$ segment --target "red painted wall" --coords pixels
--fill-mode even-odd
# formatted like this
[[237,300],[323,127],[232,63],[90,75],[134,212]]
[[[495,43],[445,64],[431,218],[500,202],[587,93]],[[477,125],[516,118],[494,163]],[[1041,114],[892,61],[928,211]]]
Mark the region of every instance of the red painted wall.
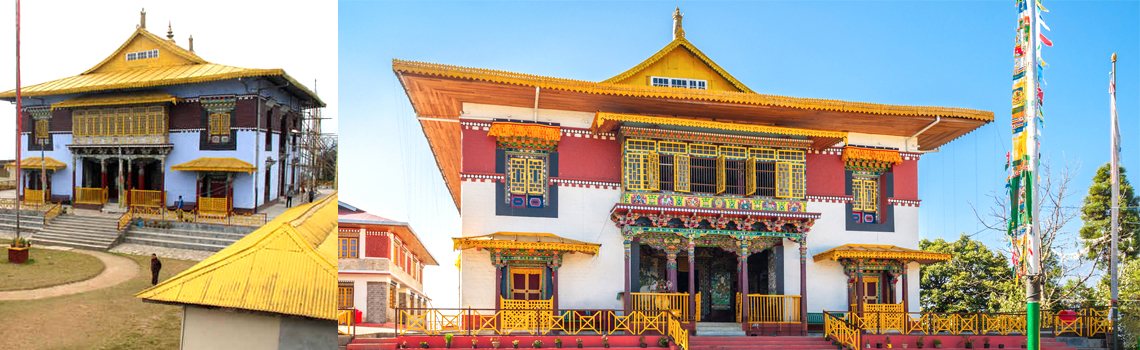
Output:
[[564,134],[559,143],[559,177],[578,180],[586,180],[620,182],[621,178],[621,152],[620,143],[616,140],[606,140],[583,137],[575,137]]
[[816,196],[841,196],[845,195],[845,166],[839,155],[832,155],[809,153],[806,157],[806,167],[805,171],[806,183],[806,194]]
[[495,137],[486,136],[488,132],[483,130],[478,130],[462,129],[462,172],[491,173],[495,173]]
[[918,169],[916,160],[909,160],[894,166],[892,170],[894,174],[894,197],[900,199],[919,199],[917,192],[918,188],[917,181],[917,177]]
[[365,257],[388,258],[389,256],[389,247],[390,245],[388,236],[367,234],[366,235]]

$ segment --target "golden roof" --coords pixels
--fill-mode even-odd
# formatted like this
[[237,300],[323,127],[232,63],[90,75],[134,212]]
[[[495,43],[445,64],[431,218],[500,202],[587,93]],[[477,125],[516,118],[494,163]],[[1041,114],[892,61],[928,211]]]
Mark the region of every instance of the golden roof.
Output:
[[958,117],[989,122],[993,121],[993,112],[963,108],[947,107],[931,107],[896,105],[807,98],[800,98],[744,92],[722,91],[665,87],[628,85],[603,82],[593,82],[516,73],[512,72],[393,59],[393,70],[398,73],[412,73],[477,80],[593,94],[639,97],[685,99],[767,106],[775,106],[801,109],[864,113],[885,115]]
[[136,294],[138,298],[153,302],[239,309],[330,320],[336,320],[336,300],[337,260],[335,243],[337,226],[337,192],[333,193],[319,200],[290,209],[260,228],[215,254],[171,278]]
[[[290,88],[296,88],[298,93],[309,97],[321,107],[326,106],[316,94],[286,74],[283,69],[259,69],[235,67],[207,62],[195,54],[149,32],[140,26],[115,52],[93,67],[78,75],[33,85],[22,87],[21,96],[31,97],[125,89],[133,89],[215,81],[248,77],[275,77],[288,82]],[[125,62],[125,53],[149,49],[159,50],[159,57]],[[15,89],[0,93],[0,99],[15,99]]]
[[910,261],[914,261],[924,264],[929,264],[951,260],[951,254],[930,252],[888,245],[847,244],[829,250],[814,256],[814,261],[846,259],[889,259]]
[[[66,164],[50,157],[40,158],[42,157],[30,157],[22,160],[20,163],[21,169],[41,169],[41,166],[46,169],[55,171],[66,168]],[[5,165],[6,168],[15,168],[15,163],[13,162]]]
[[142,92],[113,93],[86,95],[51,104],[51,108],[68,108],[75,107],[133,105],[140,104],[163,103],[172,103],[177,104],[182,99],[161,91],[140,91]]
[[201,157],[194,160],[184,163],[172,166],[171,170],[188,171],[196,171],[205,172],[209,171],[220,172],[241,172],[252,173],[256,170],[253,165],[242,160],[230,157]]
[[755,93],[753,91],[735,78],[714,62],[711,59],[683,37],[678,37],[659,51],[644,61],[628,70],[611,78],[602,81],[601,83],[609,83],[618,84],[635,75],[645,70],[654,64],[660,61],[667,56],[673,51],[678,48],[686,49],[699,60],[713,70],[721,77],[727,81],[734,87],[741,92],[750,93]]
[[586,242],[565,238],[549,233],[507,232],[497,232],[492,234],[477,236],[453,238],[453,249],[460,250],[473,248],[494,249],[526,249],[580,252],[588,254],[597,255],[600,244]]

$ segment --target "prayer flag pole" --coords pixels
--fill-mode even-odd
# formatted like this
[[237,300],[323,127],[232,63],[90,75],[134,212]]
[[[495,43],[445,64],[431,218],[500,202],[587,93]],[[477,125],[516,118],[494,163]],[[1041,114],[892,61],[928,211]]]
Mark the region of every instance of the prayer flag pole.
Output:
[[20,232],[20,193],[22,190],[22,173],[21,164],[22,160],[20,156],[22,127],[22,104],[20,73],[20,1],[16,0],[16,46],[15,50],[16,56],[16,124],[16,157],[15,161],[16,177],[16,195],[14,207],[15,209],[15,232],[14,236],[18,241],[21,237]]
[[1119,168],[1120,136],[1116,106],[1115,71],[1117,55],[1113,52],[1112,59],[1112,68],[1110,84],[1111,151],[1111,221],[1110,225],[1111,235],[1111,247],[1109,269],[1110,273],[1111,291],[1110,305],[1113,328],[1112,349],[1118,349],[1117,325],[1118,315],[1117,303],[1119,299],[1119,287],[1117,266],[1118,262],[1118,251],[1119,229],[1118,223],[1120,206],[1119,191],[1120,176]]
[[1032,350],[1040,350],[1040,330],[1041,326],[1040,303],[1041,292],[1040,241],[1040,229],[1038,220],[1039,204],[1037,189],[1039,152],[1038,129],[1039,90],[1038,83],[1038,45],[1040,38],[1038,23],[1038,0],[1021,0],[1021,4],[1028,3],[1021,15],[1023,20],[1028,21],[1027,34],[1024,59],[1026,78],[1026,100],[1024,113],[1025,129],[1025,170],[1022,174],[1022,180],[1025,185],[1024,197],[1022,201],[1026,202],[1028,247],[1026,251],[1028,266],[1026,273],[1027,329],[1027,349]]

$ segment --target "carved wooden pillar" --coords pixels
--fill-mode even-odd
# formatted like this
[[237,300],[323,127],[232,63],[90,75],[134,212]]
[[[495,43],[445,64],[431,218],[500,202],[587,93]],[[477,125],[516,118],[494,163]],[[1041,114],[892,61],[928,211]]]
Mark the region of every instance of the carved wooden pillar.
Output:
[[680,249],[673,249],[670,247],[665,250],[667,259],[667,277],[669,292],[672,293],[677,293],[677,269],[676,256]]
[[801,238],[799,247],[800,255],[800,290],[801,294],[800,303],[800,314],[802,326],[801,334],[807,336],[807,309],[806,264],[807,257],[806,238],[806,231]]
[[106,164],[105,159],[99,159],[100,163],[100,187],[106,189],[107,187]]
[[908,271],[909,263],[905,261],[903,262],[902,279],[902,294],[903,311],[904,313],[909,312],[909,304],[908,281]]
[[623,307],[624,315],[630,315],[632,294],[631,287],[631,238],[627,237],[623,241],[624,247],[624,257],[625,261],[624,266],[625,277],[623,281],[624,287]]
[[740,276],[741,310],[737,310],[741,314],[742,326],[742,330],[747,332],[749,329],[749,313],[750,309],[749,305],[748,288],[748,259],[750,254],[749,249],[749,243],[746,241],[741,241],[738,251],[738,268]]
[[857,279],[857,294],[856,296],[857,310],[860,316],[863,316],[864,309],[865,293],[864,275],[863,264],[863,260],[859,259],[857,262],[857,267],[856,271]]
[[691,317],[690,318],[690,325],[695,325],[699,311],[697,308],[700,306],[696,304],[695,291],[695,242],[693,237],[689,237],[687,244],[687,256],[689,267],[688,279],[689,293],[689,308]]

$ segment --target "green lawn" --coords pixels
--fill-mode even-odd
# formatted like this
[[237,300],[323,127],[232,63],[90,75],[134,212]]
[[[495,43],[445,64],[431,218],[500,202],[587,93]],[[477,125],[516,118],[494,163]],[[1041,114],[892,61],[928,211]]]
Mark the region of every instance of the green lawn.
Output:
[[29,261],[24,264],[12,264],[7,261],[6,250],[0,249],[4,255],[0,260],[0,280],[4,281],[0,286],[0,291],[33,289],[58,285],[90,279],[102,272],[105,266],[100,260],[90,255],[73,252],[47,249],[31,248],[29,257]]
[[[149,303],[134,297],[134,294],[150,286],[149,256],[120,255],[136,261],[140,267],[140,273],[134,278],[120,285],[90,292],[48,299],[11,302],[0,302],[0,336],[0,349],[121,349],[125,350],[160,349],[177,349],[179,345],[181,322],[181,307]],[[191,266],[197,262],[168,259],[164,259],[160,280],[167,279]]]

